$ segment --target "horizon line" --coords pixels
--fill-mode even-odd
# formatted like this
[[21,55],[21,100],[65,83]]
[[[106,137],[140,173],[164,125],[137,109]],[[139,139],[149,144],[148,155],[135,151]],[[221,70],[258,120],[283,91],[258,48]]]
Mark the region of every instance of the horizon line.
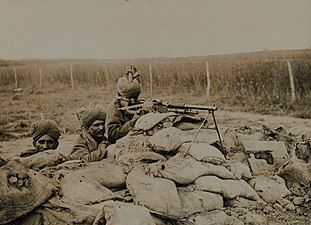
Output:
[[219,54],[212,54],[208,55],[204,54],[205,55],[198,54],[198,55],[178,56],[159,56],[141,57],[137,57],[117,58],[91,58],[93,57],[87,58],[77,58],[73,57],[69,58],[52,58],[54,57],[48,58],[2,58],[1,56],[0,60],[9,61],[13,61],[34,60],[109,60],[107,61],[116,60],[123,60],[144,59],[152,59],[167,58],[171,59],[178,58],[185,58],[202,57],[223,56],[236,55],[240,55],[252,53],[272,52],[281,51],[296,51],[307,50],[311,50],[311,47],[307,48],[291,49],[269,49],[257,50],[240,52],[236,52]]

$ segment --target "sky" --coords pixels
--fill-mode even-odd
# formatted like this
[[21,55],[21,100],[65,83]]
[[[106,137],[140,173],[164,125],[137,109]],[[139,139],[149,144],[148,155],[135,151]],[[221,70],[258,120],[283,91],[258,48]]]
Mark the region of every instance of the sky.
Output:
[[5,0],[0,0],[0,59],[23,59],[27,58],[36,59],[40,58],[55,59],[60,58],[89,59],[104,59],[127,58],[196,56],[247,52],[267,50],[300,49],[311,48],[311,0],[126,0]]

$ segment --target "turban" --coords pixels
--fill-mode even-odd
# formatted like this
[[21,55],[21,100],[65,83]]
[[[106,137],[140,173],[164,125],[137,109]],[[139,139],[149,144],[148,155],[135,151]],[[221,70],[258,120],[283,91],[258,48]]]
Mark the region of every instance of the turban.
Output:
[[45,135],[49,135],[51,137],[56,141],[58,141],[59,138],[61,134],[60,135],[60,131],[57,126],[57,125],[54,121],[50,120],[44,120],[36,122],[31,126],[32,128],[30,135],[32,135],[34,143],[38,141],[41,137]]
[[84,107],[78,110],[77,115],[82,127],[86,128],[90,127],[95,120],[101,120],[105,121],[106,117],[106,113],[104,109],[102,107],[98,106],[90,106],[88,107]]
[[117,90],[119,94],[128,99],[133,98],[137,98],[141,91],[140,75],[138,72],[137,68],[133,66],[129,66],[126,68],[125,75],[118,80],[117,85]]

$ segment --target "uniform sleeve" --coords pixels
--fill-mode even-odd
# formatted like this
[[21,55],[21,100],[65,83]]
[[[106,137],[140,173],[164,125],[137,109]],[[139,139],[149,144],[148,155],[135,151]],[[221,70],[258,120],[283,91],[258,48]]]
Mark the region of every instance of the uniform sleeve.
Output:
[[108,139],[110,143],[114,143],[119,139],[123,137],[133,128],[134,124],[130,121],[125,122],[121,113],[114,104],[111,104],[108,109],[107,111],[107,115],[105,127],[107,134]]
[[75,145],[70,156],[70,159],[75,160],[83,160],[88,162],[92,162],[99,161],[104,158],[104,157],[106,154],[106,144],[99,144],[97,149],[93,151],[90,151],[87,146],[87,145],[82,142],[79,142],[75,144]]
[[39,152],[35,149],[29,149],[27,150],[26,150],[20,153],[22,154],[18,155],[21,157],[27,157],[37,153]]

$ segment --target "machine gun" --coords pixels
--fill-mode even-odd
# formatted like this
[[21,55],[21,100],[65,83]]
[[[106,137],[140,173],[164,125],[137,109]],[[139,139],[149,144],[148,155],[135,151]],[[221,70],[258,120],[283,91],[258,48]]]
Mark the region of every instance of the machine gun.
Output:
[[174,112],[181,114],[186,114],[195,115],[199,114],[199,111],[209,111],[206,115],[198,132],[194,138],[195,139],[199,132],[202,128],[207,119],[210,114],[212,115],[213,121],[219,140],[221,149],[224,150],[222,144],[222,142],[220,134],[215,116],[215,112],[218,108],[215,106],[194,105],[186,104],[176,104],[168,102],[164,102],[160,100],[152,100],[152,102],[150,103],[143,103],[119,108],[119,110],[137,114],[142,115],[148,112]]
[[[199,114],[199,110],[208,111],[212,113],[216,111],[218,107],[214,106],[195,105],[185,104],[176,104],[168,102],[164,102],[160,100],[155,99],[150,102],[146,102],[133,105],[129,106],[121,107],[118,109],[122,111],[126,111],[130,110],[132,113],[136,113],[141,110],[145,111],[162,112],[166,112],[170,111],[183,114]],[[195,110],[197,111],[192,111]]]

